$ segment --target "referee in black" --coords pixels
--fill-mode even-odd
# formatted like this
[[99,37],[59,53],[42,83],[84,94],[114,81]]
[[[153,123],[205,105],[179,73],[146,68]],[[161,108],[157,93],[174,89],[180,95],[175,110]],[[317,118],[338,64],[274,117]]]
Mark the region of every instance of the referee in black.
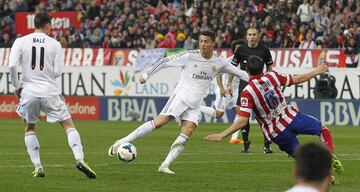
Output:
[[[246,37],[247,43],[241,45],[236,51],[233,58],[232,63],[233,65],[238,66],[240,63],[240,68],[246,71],[246,67],[248,56],[255,55],[263,59],[264,65],[266,65],[266,70],[271,72],[271,66],[273,63],[269,48],[259,43],[260,39],[259,35],[259,31],[253,27],[249,27],[246,32]],[[247,125],[242,131],[242,135],[244,143],[242,153],[248,153],[251,142],[249,141],[248,137],[250,129],[249,121]],[[239,94],[237,102],[237,106],[241,106],[241,94],[242,90],[247,86],[247,82],[241,80],[239,86]],[[270,146],[271,142],[264,136],[264,147],[263,149],[264,153],[272,153],[272,150]],[[231,85],[232,80],[234,75],[230,75],[228,85]],[[230,88],[227,89],[231,92]]]

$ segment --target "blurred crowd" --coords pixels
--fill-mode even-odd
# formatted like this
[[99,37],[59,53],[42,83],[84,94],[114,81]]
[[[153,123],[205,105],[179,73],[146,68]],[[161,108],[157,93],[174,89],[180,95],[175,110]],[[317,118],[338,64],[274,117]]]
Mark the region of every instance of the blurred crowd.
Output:
[[261,41],[270,48],[301,48],[305,49],[324,48],[341,48],[350,53],[358,53],[360,42],[360,1],[356,0],[211,0],[207,1],[195,0],[73,0],[0,0],[0,47],[10,47],[15,38],[22,35],[14,32],[15,25],[14,18],[15,12],[26,11],[38,12],[45,11],[77,11],[81,13],[79,18],[81,22],[80,29],[71,28],[65,32],[53,32],[53,37],[60,41],[63,47],[122,48],[178,48],[193,49],[197,48],[198,34],[203,29],[213,29],[216,33],[216,48],[230,48],[232,40],[244,39],[247,28],[251,26],[258,28],[261,34]]

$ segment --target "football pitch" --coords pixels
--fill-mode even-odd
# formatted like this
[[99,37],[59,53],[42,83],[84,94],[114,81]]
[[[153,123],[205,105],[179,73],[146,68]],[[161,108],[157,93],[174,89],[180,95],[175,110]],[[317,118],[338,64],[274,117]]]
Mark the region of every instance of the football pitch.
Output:
[[[179,133],[179,129],[176,123],[169,124],[147,136],[132,142],[136,147],[138,152],[137,159],[129,164],[107,156],[108,147],[117,139],[126,135],[142,122],[80,121],[75,121],[76,127],[80,133],[85,153],[85,159],[97,174],[97,180],[90,180],[75,169],[75,162],[71,151],[68,145],[65,132],[56,124],[49,124],[41,121],[38,125],[37,134],[41,147],[40,154],[46,177],[42,178],[32,178],[33,166],[28,157],[24,143],[24,132],[21,120],[0,120],[0,191],[62,191],[134,191],[138,192],[149,191],[153,192],[162,191],[195,191],[199,192],[210,191],[272,191],[276,192],[283,191],[292,186],[294,161],[281,151],[273,143],[274,154],[263,154],[262,149],[262,135],[257,125],[252,125],[250,136],[251,143],[250,154],[241,153],[242,145],[234,145],[228,144],[228,140],[218,143],[205,142],[202,138],[208,134],[223,131],[229,124],[200,124],[187,144],[183,153],[171,166],[171,170],[175,171],[176,175],[159,174],[157,168],[166,156],[172,143]],[[330,191],[360,191],[360,147],[359,143],[360,135],[360,126],[331,126],[335,147],[336,154],[342,162],[345,170],[344,174],[335,176],[340,183],[330,188]],[[301,142],[312,141],[318,141],[318,137],[308,136],[300,137]]]

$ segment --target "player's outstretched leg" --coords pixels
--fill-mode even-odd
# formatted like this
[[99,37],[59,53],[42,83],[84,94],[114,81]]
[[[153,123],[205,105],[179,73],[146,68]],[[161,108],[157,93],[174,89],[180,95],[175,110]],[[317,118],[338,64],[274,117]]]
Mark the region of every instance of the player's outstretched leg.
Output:
[[340,174],[344,172],[344,170],[343,166],[341,162],[336,156],[334,153],[334,148],[331,134],[328,128],[324,126],[323,125],[321,130],[320,137],[321,142],[322,142],[327,146],[330,151],[332,155],[332,165],[335,172],[340,173]]
[[154,120],[152,120],[144,123],[132,132],[127,136],[121,139],[117,140],[114,144],[109,147],[108,151],[108,155],[110,156],[114,156],[119,146],[124,143],[128,143],[141,137],[146,135],[154,130],[155,130],[155,125]]
[[166,158],[163,163],[162,163],[158,169],[158,173],[159,172],[170,174],[175,174],[175,172],[171,171],[169,168],[170,164],[180,155],[183,150],[185,145],[189,138],[188,136],[182,133],[176,138],[176,139],[172,145],[168,154]]
[[76,168],[80,171],[84,173],[88,178],[92,179],[96,179],[96,173],[83,161],[78,161],[76,165]]

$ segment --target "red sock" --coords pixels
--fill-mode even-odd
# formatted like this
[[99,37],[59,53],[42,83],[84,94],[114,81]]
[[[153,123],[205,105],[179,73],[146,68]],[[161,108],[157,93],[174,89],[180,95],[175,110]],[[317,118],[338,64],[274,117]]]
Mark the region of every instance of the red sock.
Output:
[[323,142],[328,148],[333,155],[334,151],[334,148],[331,134],[328,128],[324,127],[321,131],[320,138],[321,142]]

